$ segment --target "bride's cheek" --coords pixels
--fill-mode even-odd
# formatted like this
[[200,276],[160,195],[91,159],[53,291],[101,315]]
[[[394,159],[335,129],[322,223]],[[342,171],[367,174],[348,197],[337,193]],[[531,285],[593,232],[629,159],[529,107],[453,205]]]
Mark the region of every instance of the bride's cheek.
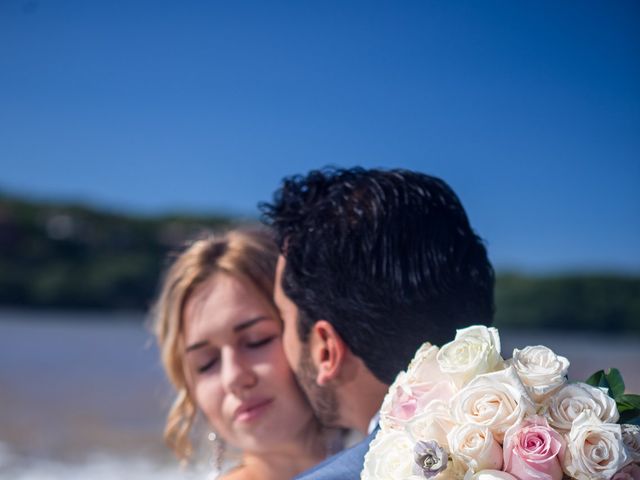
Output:
[[203,412],[210,422],[219,420],[222,416],[221,414],[224,397],[223,393],[213,378],[210,378],[199,381],[195,386],[196,402],[199,409]]

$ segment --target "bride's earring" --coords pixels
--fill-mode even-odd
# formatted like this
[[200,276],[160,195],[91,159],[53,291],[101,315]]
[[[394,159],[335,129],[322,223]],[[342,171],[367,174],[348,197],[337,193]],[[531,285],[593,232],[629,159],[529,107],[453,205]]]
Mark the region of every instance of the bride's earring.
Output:
[[223,440],[214,432],[210,432],[207,437],[211,444],[211,454],[209,462],[212,471],[207,480],[215,480],[222,472],[222,467],[223,457],[225,449],[225,444]]

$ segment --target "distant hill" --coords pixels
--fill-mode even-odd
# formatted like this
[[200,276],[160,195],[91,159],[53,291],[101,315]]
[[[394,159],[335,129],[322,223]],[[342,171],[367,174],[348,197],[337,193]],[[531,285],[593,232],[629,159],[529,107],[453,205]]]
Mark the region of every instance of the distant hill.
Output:
[[[148,309],[155,296],[160,276],[166,265],[169,252],[178,250],[188,240],[205,230],[225,229],[237,224],[239,220],[231,217],[182,215],[142,216],[118,214],[74,204],[36,202],[0,193],[0,306],[13,307],[76,309]],[[572,329],[640,333],[640,277],[620,274],[559,275],[537,276],[499,273],[496,286],[496,326],[517,328]]]
[[618,274],[601,274],[529,276],[504,273],[498,275],[496,286],[496,326],[507,326],[511,328],[539,328],[563,330],[591,330],[609,333],[634,332],[640,335],[640,277]]
[[207,229],[219,229],[231,226],[238,221],[228,217],[179,215],[155,216],[136,216],[111,213],[81,205],[57,203],[41,203],[0,194],[0,305],[51,308],[130,309],[145,309],[155,294],[156,286],[168,253],[177,249],[188,239]]

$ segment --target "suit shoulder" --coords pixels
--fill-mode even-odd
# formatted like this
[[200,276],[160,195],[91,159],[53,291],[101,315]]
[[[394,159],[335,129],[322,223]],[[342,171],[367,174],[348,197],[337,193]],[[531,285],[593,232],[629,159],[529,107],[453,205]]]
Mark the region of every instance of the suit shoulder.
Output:
[[362,441],[352,447],[341,452],[327,459],[315,467],[299,475],[295,480],[347,480],[351,479],[355,480],[360,479],[360,474],[362,470],[364,462],[364,458],[366,454],[373,435],[370,435]]

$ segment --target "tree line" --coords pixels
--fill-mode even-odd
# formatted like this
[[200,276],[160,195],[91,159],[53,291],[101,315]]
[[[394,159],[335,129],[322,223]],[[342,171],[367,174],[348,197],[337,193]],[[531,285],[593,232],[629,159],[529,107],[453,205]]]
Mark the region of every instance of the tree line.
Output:
[[[0,193],[0,306],[52,309],[120,309],[147,310],[156,295],[159,281],[172,252],[178,252],[186,242],[203,231],[227,228],[238,224],[239,220],[228,216],[182,214],[150,216],[123,214],[91,208],[81,204],[36,202]],[[599,331],[640,333],[640,276],[619,274],[575,274],[529,275],[498,271],[496,286],[496,326],[515,328],[575,329]]]

